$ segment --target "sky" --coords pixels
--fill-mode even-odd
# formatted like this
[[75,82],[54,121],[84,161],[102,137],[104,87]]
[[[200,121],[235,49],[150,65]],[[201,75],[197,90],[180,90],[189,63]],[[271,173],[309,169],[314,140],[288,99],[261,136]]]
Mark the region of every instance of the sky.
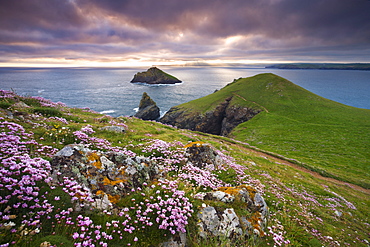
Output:
[[60,66],[73,67],[97,66],[114,67],[166,65],[241,64],[301,62],[330,62],[337,63],[370,62],[370,0],[0,0],[0,67],[56,67]]

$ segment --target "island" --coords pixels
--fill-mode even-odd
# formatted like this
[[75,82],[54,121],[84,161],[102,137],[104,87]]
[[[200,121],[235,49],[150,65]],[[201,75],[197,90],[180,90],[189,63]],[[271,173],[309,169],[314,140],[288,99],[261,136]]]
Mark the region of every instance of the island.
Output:
[[139,72],[135,74],[133,80],[132,78],[131,83],[137,83],[156,84],[172,84],[181,83],[182,81],[173,76],[168,74],[161,70],[156,67],[151,67],[151,68],[144,72]]

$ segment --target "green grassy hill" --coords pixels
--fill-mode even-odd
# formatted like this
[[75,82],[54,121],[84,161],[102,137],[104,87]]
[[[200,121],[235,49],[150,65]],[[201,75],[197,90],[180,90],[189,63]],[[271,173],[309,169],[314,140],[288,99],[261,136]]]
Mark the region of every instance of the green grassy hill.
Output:
[[[202,239],[196,231],[197,214],[204,203],[195,197],[195,193],[211,191],[209,187],[203,186],[193,187],[189,181],[181,181],[172,171],[166,179],[176,181],[195,210],[186,227],[187,244],[192,247],[239,246],[368,246],[369,240],[370,192],[346,183],[322,177],[285,160],[251,148],[246,144],[224,137],[175,128],[161,123],[131,118],[114,118],[84,109],[72,108],[37,97],[23,97],[7,91],[0,91],[0,172],[0,245],[9,246],[59,246],[80,246],[94,240],[95,246],[157,246],[173,235],[170,231],[158,228],[156,224],[142,228],[139,219],[133,233],[127,232],[123,222],[127,222],[127,215],[117,213],[117,208],[101,211],[84,210],[74,211],[69,188],[79,188],[73,184],[49,186],[36,171],[47,171],[47,163],[55,153],[70,143],[83,143],[100,152],[119,148],[126,153],[132,152],[161,161],[176,163],[180,153],[189,142],[206,143],[222,153],[226,162],[236,168],[220,171],[213,171],[213,176],[232,185],[238,184],[237,171],[245,173],[245,177],[263,196],[269,208],[270,218],[267,224],[265,236],[239,239],[218,238]],[[316,127],[327,126],[335,125],[339,128],[344,125],[344,121],[333,124],[341,115],[338,111],[343,111],[343,119],[356,119],[351,124],[365,131],[367,111],[351,108],[318,97],[275,75],[267,74],[237,81],[209,97],[219,100],[230,92],[240,95],[235,101],[246,102],[243,97],[257,103],[246,101],[265,110],[247,124],[254,124],[255,135],[260,135],[259,140],[248,139],[257,145],[269,147],[265,142],[274,138],[260,133],[267,126],[275,131],[287,131],[285,125],[289,123],[295,128],[296,142],[314,147],[304,129],[311,125]],[[162,188],[151,189],[150,184],[142,190],[132,191],[128,198],[122,198],[118,203],[134,220],[139,206],[146,204],[149,198],[143,197],[143,192],[155,197],[159,194],[164,198],[172,195]],[[300,109],[292,109],[292,115],[286,115],[290,106],[308,100],[305,96],[314,98],[313,106],[335,108],[334,112],[327,109],[328,119],[321,124],[312,116],[303,114]],[[353,151],[365,155],[358,147],[364,138],[356,138],[347,133]],[[244,141],[251,127],[242,125],[232,134]],[[111,125],[123,127],[127,130],[119,133],[101,129]],[[277,138],[271,150],[284,150],[284,143]],[[267,91],[288,88],[290,95],[284,90],[283,97]],[[15,181],[21,177],[27,182],[35,182],[21,188]],[[15,192],[22,189],[29,193],[27,201]],[[264,97],[255,94],[257,86],[266,91]],[[368,175],[357,173],[358,177],[364,181]],[[314,159],[301,155],[309,162]],[[308,123],[296,124],[310,118]],[[316,160],[324,158],[315,154]],[[42,206],[36,207],[37,202],[42,202]],[[245,88],[255,89],[249,93]],[[360,166],[351,165],[358,170]],[[27,203],[35,208],[29,209]],[[207,106],[205,99],[200,100]],[[275,107],[274,101],[281,106]],[[337,135],[334,128],[331,133]],[[218,207],[226,206],[220,203]],[[13,208],[9,205],[19,205]],[[17,164],[9,163],[14,160]]]
[[259,148],[302,162],[303,166],[327,176],[350,182],[370,189],[370,153],[368,149],[370,145],[370,110],[351,107],[323,98],[304,89],[283,78],[270,73],[267,73],[237,80],[218,91],[205,97],[180,105],[178,109],[187,109],[187,111],[200,112],[204,113],[214,108],[228,97],[233,96],[232,104],[250,107],[262,110],[259,114],[252,119],[237,126],[228,136]]

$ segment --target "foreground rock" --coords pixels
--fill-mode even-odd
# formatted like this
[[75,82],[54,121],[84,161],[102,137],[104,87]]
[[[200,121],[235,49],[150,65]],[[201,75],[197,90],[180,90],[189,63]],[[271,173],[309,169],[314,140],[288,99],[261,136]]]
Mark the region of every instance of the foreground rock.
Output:
[[133,188],[141,187],[143,183],[152,181],[160,176],[159,168],[157,164],[148,158],[141,156],[131,157],[123,153],[117,152],[99,152],[88,148],[81,144],[72,144],[65,147],[56,154],[51,162],[53,169],[52,177],[56,183],[72,183],[73,181],[79,184],[86,193],[84,200],[90,201],[90,207],[98,209],[107,209],[112,207],[116,203]]
[[181,83],[181,81],[175,77],[166,73],[163,71],[155,67],[153,67],[144,72],[138,72],[131,81],[131,83],[137,83],[158,84],[170,84]]
[[160,110],[158,106],[156,104],[149,96],[146,92],[144,92],[141,99],[139,106],[139,110],[138,111],[134,116],[141,119],[146,120],[155,120],[159,119],[160,115]]
[[[168,177],[167,172],[171,170],[156,160],[146,157],[129,155],[124,152],[101,152],[92,150],[81,144],[72,144],[66,146],[55,155],[51,163],[53,169],[52,174],[54,183],[63,184],[70,194],[78,201],[84,200],[86,205],[91,209],[104,210],[119,210],[117,203],[134,191],[144,186],[157,183],[159,179]],[[231,239],[239,239],[254,236],[263,237],[268,215],[268,208],[260,193],[252,186],[245,184],[234,187],[220,187],[211,192],[199,193],[193,197],[202,201],[197,213],[197,235],[203,238],[225,237]],[[204,169],[210,166],[216,166],[223,164],[223,160],[218,153],[208,145],[199,142],[184,146],[185,158],[185,163],[190,163],[199,168]],[[172,235],[168,241],[159,246],[187,246],[186,234],[182,232]],[[79,203],[75,203],[75,210],[82,210]],[[78,194],[73,194],[76,189],[78,190]]]
[[176,107],[172,107],[160,120],[160,122],[178,127],[178,128],[194,130],[212,134],[219,135],[227,136],[231,132],[233,128],[242,123],[249,120],[259,113],[261,110],[229,104],[233,97],[228,97],[225,101],[220,103],[216,108],[205,113],[195,112],[190,109],[183,109]]
[[[198,224],[201,237],[206,238],[209,236],[225,236],[228,238],[239,238],[245,236],[256,236],[261,237],[265,236],[264,229],[267,223],[268,215],[268,207],[261,195],[252,187],[248,185],[241,185],[234,187],[219,187],[216,191],[205,193],[203,196],[203,200],[207,200],[209,204],[203,204],[202,207],[198,213]],[[221,202],[225,203],[224,206],[212,202]],[[216,205],[218,206],[212,206],[212,203]]]

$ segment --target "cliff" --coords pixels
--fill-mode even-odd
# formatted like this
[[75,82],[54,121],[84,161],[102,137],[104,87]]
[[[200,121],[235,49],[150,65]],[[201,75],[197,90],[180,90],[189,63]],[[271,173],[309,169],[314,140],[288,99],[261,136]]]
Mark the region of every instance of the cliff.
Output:
[[131,83],[138,83],[157,84],[170,84],[181,83],[181,81],[175,77],[166,73],[163,71],[155,67],[153,67],[144,72],[138,72],[131,81]]
[[193,112],[190,110],[177,107],[172,107],[159,121],[165,124],[170,124],[181,128],[213,134],[226,136],[238,125],[249,120],[259,113],[262,110],[232,104],[231,102],[233,97],[229,97],[217,105],[215,108],[204,113],[200,112]]

